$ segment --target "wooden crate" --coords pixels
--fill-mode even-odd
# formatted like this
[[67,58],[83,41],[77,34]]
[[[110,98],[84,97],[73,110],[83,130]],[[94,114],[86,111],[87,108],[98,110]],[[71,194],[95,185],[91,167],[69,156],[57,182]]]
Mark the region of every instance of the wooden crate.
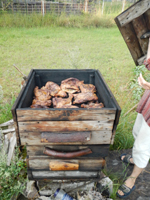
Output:
[[115,21],[126,43],[129,50],[136,65],[142,65],[144,61],[146,58],[148,46],[148,39],[141,39],[141,36],[145,33],[150,30],[150,1],[148,0],[141,0],[134,4],[122,13],[115,18]]
[[[61,162],[78,163],[79,167],[77,171],[72,171],[72,176],[69,171],[59,172],[55,178],[74,178],[78,177],[82,178],[82,172],[86,172],[83,177],[88,176],[86,177],[92,176],[91,172],[95,172],[96,174],[104,167],[105,163],[104,159],[108,154],[109,146],[113,141],[117,125],[118,124],[121,110],[116,100],[98,70],[32,70],[29,75],[27,83],[19,95],[12,109],[14,119],[16,126],[16,131],[18,135],[18,145],[27,145],[27,153],[28,157],[27,161],[28,169],[28,174],[30,179],[43,179],[43,177],[54,178],[54,172],[50,170],[49,163],[55,161]],[[33,91],[36,86],[42,87],[48,81],[52,81],[60,85],[61,81],[70,77],[74,77],[84,81],[84,83],[91,83],[95,85],[97,90],[97,94],[99,101],[104,103],[105,107],[101,109],[90,109],[80,108],[66,109],[62,108],[36,109],[31,109],[30,107],[33,97]],[[58,158],[52,156],[48,156],[42,153],[45,147],[48,147],[56,151],[66,152],[72,152],[87,148],[91,149],[92,153],[84,156],[78,157],[72,159]],[[59,139],[61,134],[61,140]]]

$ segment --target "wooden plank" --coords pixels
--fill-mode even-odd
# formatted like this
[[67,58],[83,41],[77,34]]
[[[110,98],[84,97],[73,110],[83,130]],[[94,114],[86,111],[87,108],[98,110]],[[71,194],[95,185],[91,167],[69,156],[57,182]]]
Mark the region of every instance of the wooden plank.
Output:
[[132,23],[136,34],[139,41],[139,43],[143,52],[143,54],[146,54],[147,53],[148,45],[148,38],[146,39],[140,39],[141,36],[148,31],[148,26],[147,28],[145,20],[143,16],[141,16],[135,19],[133,19]]
[[124,26],[131,22],[134,19],[140,16],[144,13],[150,8],[150,4],[149,0],[141,0],[143,1],[139,1],[130,7],[118,16],[117,17],[118,21],[120,25],[120,26]]
[[[83,155],[83,156],[77,158],[79,159],[88,158],[92,158],[107,157],[108,155],[110,145],[106,144],[102,144],[102,145],[88,145],[83,146],[75,145],[46,145],[46,147],[47,147],[54,150],[58,151],[67,152],[72,152],[89,148],[92,152],[92,154]],[[28,146],[27,144],[27,155],[30,156],[44,156],[53,159],[54,157],[43,154],[43,152],[45,148],[45,146],[40,146],[36,145]]]
[[13,119],[10,120],[4,123],[0,124],[0,127],[4,127],[12,125],[14,125],[14,123]]
[[52,132],[65,132],[82,131],[93,131],[108,130],[112,130],[113,126],[113,120],[107,120],[105,121],[68,121],[44,121],[26,122],[19,122],[19,132],[30,132],[35,131],[46,132],[52,130],[54,131]]
[[[31,157],[30,155],[29,160],[29,169],[36,170],[49,170],[49,166],[50,162],[64,162],[69,163],[67,162],[79,164],[79,171],[100,171],[105,165],[105,160],[103,158],[81,159],[51,159],[44,156],[35,157]],[[60,167],[59,170],[61,170]],[[62,165],[64,165],[63,163]],[[60,164],[61,166],[61,163]],[[57,169],[56,170],[57,172]]]
[[58,121],[58,120],[62,121],[66,120],[68,121],[87,120],[112,120],[116,117],[115,116],[116,109],[109,109],[106,108],[102,109],[83,109],[79,110],[67,109],[60,109],[56,110],[52,109],[47,110],[43,109],[36,110],[34,109],[17,109],[17,112],[18,122],[31,121]]
[[67,179],[65,178],[70,179],[85,178],[94,178],[98,177],[99,172],[91,172],[75,171],[55,171],[57,172],[53,171],[32,171],[32,174],[33,178],[37,180],[38,179]]
[[2,133],[5,134],[12,132],[16,131],[15,130],[15,128],[10,128],[12,129],[8,129],[2,130]]
[[[66,143],[68,142],[63,142],[63,144],[81,144],[79,145],[84,144],[110,144],[111,134],[112,136],[112,131],[110,130],[106,131],[92,131],[91,140],[89,141],[87,141],[83,143],[84,142],[76,142],[70,143],[71,142]],[[20,132],[21,141],[21,145],[42,145],[42,146],[45,144],[41,143],[41,133],[39,132]],[[48,142],[50,143],[46,143],[45,145],[49,145],[54,144],[54,145],[61,144],[59,143],[54,143]]]
[[141,48],[137,37],[134,29],[132,23],[130,23],[122,27],[120,26],[118,21],[116,17],[115,20],[115,21],[125,41],[131,54],[134,61],[137,66],[138,64],[137,60],[143,56],[143,53]]
[[41,135],[41,142],[44,143],[64,143],[77,142],[81,142],[83,143],[91,140],[91,132],[79,132],[63,133],[47,132],[42,132]]
[[15,148],[16,142],[16,134],[14,131],[13,135],[10,140],[9,148],[7,160],[7,166],[10,166],[11,160],[13,156]]

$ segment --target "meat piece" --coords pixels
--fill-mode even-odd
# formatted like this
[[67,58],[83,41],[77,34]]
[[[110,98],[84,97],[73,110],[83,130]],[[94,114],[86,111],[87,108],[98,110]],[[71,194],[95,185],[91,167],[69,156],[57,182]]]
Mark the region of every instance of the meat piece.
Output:
[[102,103],[91,103],[89,104],[81,104],[81,108],[103,108],[104,106],[104,104]]
[[88,93],[84,93],[74,94],[74,99],[73,104],[79,104],[89,101],[94,101],[92,100],[97,101],[98,99],[98,98],[96,94],[91,92],[86,92]]
[[73,77],[66,79],[61,82],[61,86],[60,86],[62,90],[68,93],[73,93],[80,92],[79,86],[82,84],[83,84],[84,81],[80,81],[76,78],[71,78]]
[[51,97],[48,90],[44,87],[43,86],[40,90],[37,85],[34,90],[35,99],[39,100],[40,101],[46,101],[50,99],[51,99]]
[[67,97],[67,93],[64,91],[60,90],[56,95],[58,97]]
[[72,103],[73,94],[69,94],[69,97],[67,98],[60,98],[56,97],[52,99],[53,103],[53,107],[56,108],[60,108],[65,105],[71,105]]
[[87,92],[91,92],[95,93],[96,91],[96,87],[92,84],[81,84],[80,87],[81,92],[83,93]]
[[62,91],[59,86],[59,85],[53,82],[49,81],[48,81],[45,86],[48,90],[51,96],[57,97],[58,96],[63,97],[67,97],[67,96],[66,92]]
[[46,106],[41,106],[41,105],[34,104],[34,105],[29,106],[32,108],[50,108]]
[[31,104],[32,108],[38,106],[46,107],[44,106],[49,107],[50,107],[52,102],[51,100],[42,101],[35,99],[32,101],[32,106]]
[[58,108],[79,108],[79,107],[74,105],[70,105],[66,104],[67,105],[63,105],[60,107]]

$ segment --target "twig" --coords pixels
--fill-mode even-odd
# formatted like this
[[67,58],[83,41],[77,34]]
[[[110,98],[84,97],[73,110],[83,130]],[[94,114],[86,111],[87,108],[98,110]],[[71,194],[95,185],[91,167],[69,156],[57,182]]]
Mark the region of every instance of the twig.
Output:
[[26,82],[27,78],[18,68],[15,64],[13,65],[22,75],[24,80],[25,80]]
[[138,103],[137,104],[133,106],[130,110],[125,113],[123,117],[127,116],[126,115],[137,107]]

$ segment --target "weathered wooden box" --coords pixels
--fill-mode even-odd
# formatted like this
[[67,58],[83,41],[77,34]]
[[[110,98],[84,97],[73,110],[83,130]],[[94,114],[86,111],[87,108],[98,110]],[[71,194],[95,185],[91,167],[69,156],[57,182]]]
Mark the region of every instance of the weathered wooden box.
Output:
[[115,18],[115,21],[118,27],[129,50],[136,65],[142,65],[145,59],[146,59],[148,47],[148,38],[142,38],[142,35],[150,31],[150,1],[148,0],[142,0],[137,2],[131,6],[130,7]]
[[[85,70],[45,70],[35,69],[30,72],[26,86],[21,91],[12,109],[13,117],[15,121],[18,145],[27,145],[27,156],[28,174],[30,179],[43,179],[78,178],[97,177],[98,173],[105,164],[104,158],[107,156],[109,150],[109,146],[113,141],[117,125],[118,124],[121,110],[115,98],[98,70],[91,70],[93,69]],[[73,77],[84,81],[84,83],[91,83],[95,85],[97,90],[97,94],[99,101],[104,103],[104,108],[89,109],[83,108],[51,108],[47,109],[41,108],[30,108],[33,97],[33,91],[36,86],[42,87],[48,81],[52,81],[60,85],[61,81],[70,77]],[[82,156],[71,159],[58,158],[54,156],[48,156],[42,153],[45,147],[49,147],[53,150],[67,153],[68,152],[80,151],[87,148],[91,149],[92,153],[87,155]],[[79,163],[79,168],[75,171],[49,171],[49,165],[52,160],[55,161],[62,162]],[[80,141],[59,141],[59,134],[71,135],[76,134],[80,135],[87,134],[89,137]],[[56,134],[57,142],[51,142],[50,137],[43,141],[43,134],[52,134],[50,133]]]

